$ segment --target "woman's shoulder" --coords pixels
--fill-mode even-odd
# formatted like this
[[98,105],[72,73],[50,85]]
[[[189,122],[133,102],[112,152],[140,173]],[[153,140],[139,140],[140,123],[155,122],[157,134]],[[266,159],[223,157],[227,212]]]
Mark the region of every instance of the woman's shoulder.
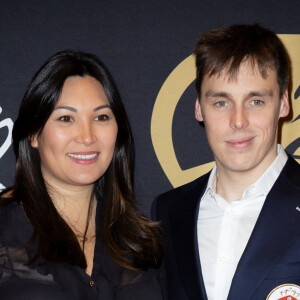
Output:
[[[7,197],[7,195],[6,194],[2,195],[1,193],[0,200],[0,224],[4,223],[6,224],[9,218],[10,219],[11,219],[13,214],[14,214],[14,211],[18,210],[18,206],[19,206],[11,197]],[[3,226],[0,227],[0,228],[1,229]]]
[[20,210],[21,206],[20,204],[15,201],[14,200],[9,192],[4,194],[0,194],[0,223],[3,218],[5,218],[6,219],[11,217],[11,215],[12,215]]
[[6,197],[1,197],[0,200],[0,246],[18,246],[27,242],[30,238],[32,234],[32,227],[28,219],[22,206],[18,203],[12,200],[12,198]]
[[5,204],[12,202],[13,200],[12,201],[13,195],[13,188],[7,188],[1,191],[0,189],[0,207],[5,206],[7,205]]

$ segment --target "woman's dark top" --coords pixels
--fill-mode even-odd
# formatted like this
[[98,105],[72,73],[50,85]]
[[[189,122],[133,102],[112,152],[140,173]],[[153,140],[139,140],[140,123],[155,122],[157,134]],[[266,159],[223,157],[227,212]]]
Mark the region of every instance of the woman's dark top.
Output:
[[[111,259],[106,252],[100,238],[97,238],[95,247],[92,276],[87,275],[84,270],[79,267],[63,263],[48,262],[42,265],[37,262],[27,267],[28,257],[31,257],[33,250],[16,250],[16,248],[25,244],[30,238],[33,232],[33,229],[22,207],[16,203],[12,203],[0,209],[0,299],[44,300],[75,299],[94,299],[109,300],[113,299],[136,300],[158,300],[163,299],[161,287],[158,280],[159,275],[159,271],[151,269],[141,273],[122,268]],[[99,209],[97,209],[97,217],[99,214]],[[96,223],[99,223],[96,216]]]

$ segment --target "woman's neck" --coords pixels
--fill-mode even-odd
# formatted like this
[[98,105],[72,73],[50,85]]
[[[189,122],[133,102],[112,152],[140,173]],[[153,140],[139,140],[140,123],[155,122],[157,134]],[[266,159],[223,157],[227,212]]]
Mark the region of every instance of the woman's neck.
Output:
[[87,237],[94,236],[95,232],[95,224],[96,206],[97,202],[95,196],[92,195],[93,187],[92,185],[71,187],[67,186],[55,185],[47,183],[47,188],[50,196],[56,209],[61,216],[67,223],[71,228],[79,239],[83,237],[87,229]]

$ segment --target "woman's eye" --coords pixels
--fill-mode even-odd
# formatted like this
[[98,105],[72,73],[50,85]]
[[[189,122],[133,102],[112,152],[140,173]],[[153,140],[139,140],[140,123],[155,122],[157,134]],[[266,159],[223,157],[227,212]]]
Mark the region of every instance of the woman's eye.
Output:
[[261,100],[252,100],[251,102],[254,106],[258,106],[263,104],[263,101]]
[[101,115],[100,115],[95,118],[96,121],[105,121],[109,120],[109,116],[107,115],[103,115],[105,114]]
[[218,101],[218,102],[214,104],[218,107],[224,107],[228,106],[228,103],[225,101]]
[[64,122],[73,122],[73,119],[69,116],[65,115],[67,116],[62,116],[57,120]]

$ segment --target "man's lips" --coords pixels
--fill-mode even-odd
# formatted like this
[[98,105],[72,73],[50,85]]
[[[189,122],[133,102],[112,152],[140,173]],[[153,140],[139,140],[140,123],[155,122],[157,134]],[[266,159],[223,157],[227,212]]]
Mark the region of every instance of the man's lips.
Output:
[[89,164],[94,162],[98,159],[100,152],[90,151],[88,152],[81,152],[67,153],[66,155],[71,158],[74,162],[81,164]]
[[246,138],[241,138],[237,139],[227,140],[226,143],[231,147],[235,149],[245,149],[251,145],[254,139],[254,137],[244,137]]

